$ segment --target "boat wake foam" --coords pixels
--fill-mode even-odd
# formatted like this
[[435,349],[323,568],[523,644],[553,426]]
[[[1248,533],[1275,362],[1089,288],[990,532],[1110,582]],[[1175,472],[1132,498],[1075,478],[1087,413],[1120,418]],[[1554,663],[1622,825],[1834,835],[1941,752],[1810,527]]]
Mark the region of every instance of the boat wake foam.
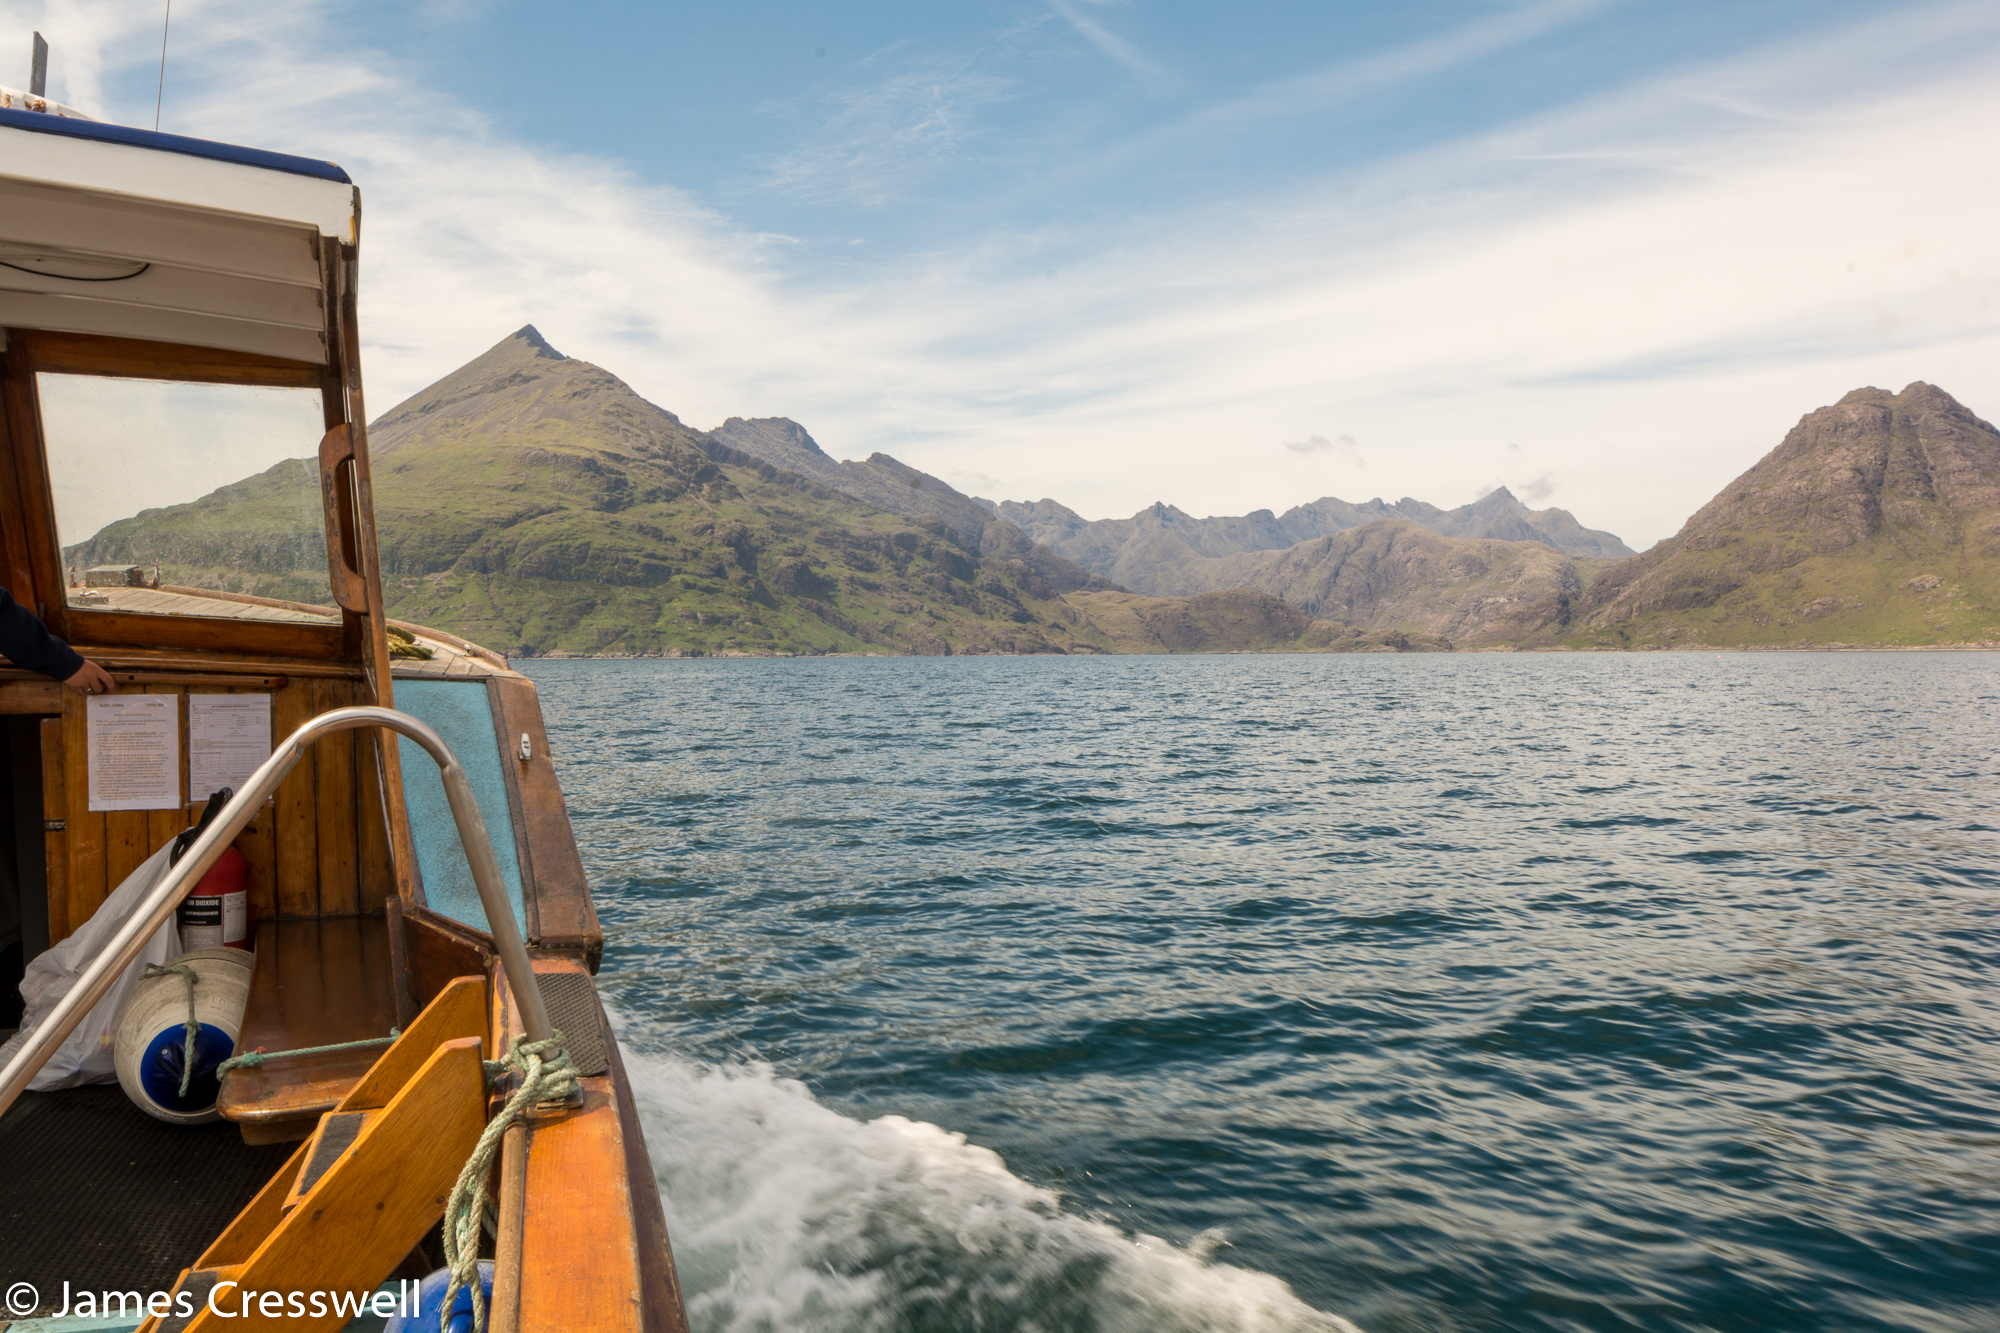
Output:
[[699,1333],[749,1333],[753,1330],[962,1332],[971,1329],[1040,1333],[1084,1328],[1102,1333],[1360,1333],[1347,1320],[1310,1308],[1273,1276],[1207,1260],[1218,1236],[1186,1248],[1064,1212],[1057,1195],[1010,1174],[997,1154],[943,1128],[893,1115],[862,1123],[820,1104],[804,1086],[760,1064],[713,1066],[628,1053],[627,1059],[658,1176],[691,1323]]

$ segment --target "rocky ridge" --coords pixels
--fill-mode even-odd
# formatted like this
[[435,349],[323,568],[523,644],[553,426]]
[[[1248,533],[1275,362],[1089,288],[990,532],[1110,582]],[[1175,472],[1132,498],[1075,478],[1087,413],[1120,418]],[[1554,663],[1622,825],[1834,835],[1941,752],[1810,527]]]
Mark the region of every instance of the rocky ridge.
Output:
[[810,478],[883,511],[942,522],[975,550],[1027,563],[1043,581],[1060,592],[1113,588],[1115,584],[1035,541],[1014,524],[939,479],[877,451],[864,462],[832,460],[802,426],[786,418],[747,419],[732,416],[708,435],[723,446]]
[[1677,535],[1640,556],[1607,567],[1592,581],[1576,610],[1571,641],[1578,646],[1707,646],[1870,643],[1890,645],[2000,640],[2000,433],[1942,390],[1918,381],[1897,394],[1865,387],[1803,417],[1779,445],[1690,518]]
[[[1090,523],[1052,501],[991,507],[885,455],[835,464],[796,422],[733,418],[714,434],[694,430],[599,367],[563,356],[528,327],[385,414],[372,428],[378,526],[391,612],[522,654],[890,653],[1296,651],[2000,644],[2000,433],[1933,385],[1861,390],[1804,417],[1784,441],[1651,552],[1615,561],[1558,548],[1607,549],[1562,510],[1531,511],[1504,490],[1450,512],[1408,500],[1359,506],[1330,498],[1289,511],[1201,521],[1163,504],[1125,521]],[[66,555],[72,564],[159,562],[164,580],[305,601],[325,599],[323,558],[298,521],[318,500],[308,460],[292,460],[188,503],[113,523]],[[1170,596],[1127,591],[1085,566],[1091,561]],[[1276,549],[1262,545],[1317,525],[1335,529]]]
[[1583,527],[1567,510],[1532,510],[1501,486],[1469,505],[1448,511],[1407,497],[1391,505],[1378,498],[1359,505],[1329,496],[1278,514],[1266,508],[1244,516],[1197,518],[1162,502],[1123,520],[1087,520],[1054,501],[986,503],[1041,544],[1122,585],[1153,596],[1188,595],[1206,585],[1207,575],[1197,571],[1201,561],[1254,552],[1276,551],[1384,521],[1402,522],[1444,537],[1541,543],[1562,554],[1592,559],[1629,557],[1633,552],[1613,534]]

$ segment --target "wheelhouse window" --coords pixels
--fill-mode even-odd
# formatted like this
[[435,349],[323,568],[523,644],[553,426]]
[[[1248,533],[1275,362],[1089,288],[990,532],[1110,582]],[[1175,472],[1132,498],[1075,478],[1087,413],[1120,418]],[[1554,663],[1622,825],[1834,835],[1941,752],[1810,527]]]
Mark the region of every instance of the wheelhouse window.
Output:
[[325,425],[322,393],[316,388],[197,383],[42,371],[36,380],[67,602],[71,608],[203,616],[316,619],[305,609],[261,606],[247,598],[321,606],[332,620],[317,449]]

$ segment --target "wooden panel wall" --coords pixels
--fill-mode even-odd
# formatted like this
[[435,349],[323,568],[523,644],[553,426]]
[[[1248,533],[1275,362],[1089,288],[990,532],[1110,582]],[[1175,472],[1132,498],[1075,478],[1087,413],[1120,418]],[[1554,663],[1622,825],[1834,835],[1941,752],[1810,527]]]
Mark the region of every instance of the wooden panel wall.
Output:
[[[255,920],[378,914],[395,887],[373,743],[367,732],[351,731],[319,741],[240,836],[237,845],[250,863],[251,911]],[[137,866],[200,815],[207,793],[187,793],[189,802],[174,810],[94,813],[88,810],[86,699],[65,690],[61,717],[43,725],[45,815],[52,825],[48,834],[50,941],[60,941],[82,923]],[[281,688],[164,684],[122,687],[163,694],[271,692],[274,744],[323,711],[369,701],[364,681],[293,677]],[[181,706],[183,791],[187,783],[187,713]]]

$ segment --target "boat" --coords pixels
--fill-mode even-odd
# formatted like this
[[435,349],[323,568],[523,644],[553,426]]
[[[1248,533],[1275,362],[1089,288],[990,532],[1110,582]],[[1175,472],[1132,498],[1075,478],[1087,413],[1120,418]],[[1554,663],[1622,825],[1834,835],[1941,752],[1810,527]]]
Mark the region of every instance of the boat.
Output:
[[[685,1313],[631,1080],[594,983],[604,944],[533,684],[498,651],[386,615],[357,327],[361,197],[336,163],[104,123],[11,97],[0,109],[0,584],[117,684],[90,697],[28,670],[0,669],[6,760],[0,767],[0,946],[13,939],[7,988],[139,876],[145,893],[56,1008],[18,1038],[0,1081],[0,1276],[13,1328],[134,1328],[156,1333],[356,1327],[411,1315],[423,1280],[476,1291],[485,1329],[685,1330]],[[201,1124],[168,1123],[115,1084],[24,1092],[71,1028],[137,967],[140,951],[214,869],[233,856],[243,868],[249,986]],[[182,545],[142,558],[84,567],[80,540],[150,507],[190,504]],[[196,1054],[195,994],[207,972],[147,969],[189,994],[188,1056]]]

